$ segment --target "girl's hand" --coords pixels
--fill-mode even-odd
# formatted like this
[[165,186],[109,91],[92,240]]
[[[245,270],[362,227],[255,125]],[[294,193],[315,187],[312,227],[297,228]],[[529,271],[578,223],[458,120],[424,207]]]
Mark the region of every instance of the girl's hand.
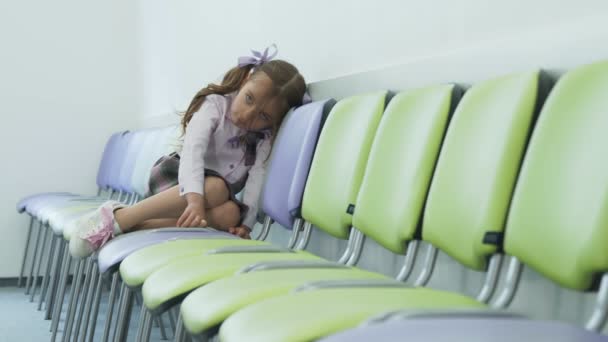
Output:
[[205,227],[207,226],[205,209],[203,196],[199,194],[195,193],[189,193],[185,195],[188,204],[186,208],[180,217],[177,222],[177,227]]
[[250,234],[251,230],[248,226],[241,225],[241,226],[229,228],[228,232],[244,239],[251,239]]

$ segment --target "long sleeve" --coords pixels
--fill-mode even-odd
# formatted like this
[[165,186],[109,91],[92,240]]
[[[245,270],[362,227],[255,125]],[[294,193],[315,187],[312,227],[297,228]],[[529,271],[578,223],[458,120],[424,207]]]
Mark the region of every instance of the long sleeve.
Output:
[[186,129],[183,147],[180,156],[180,162],[178,176],[178,181],[180,188],[180,195],[184,195],[188,193],[197,193],[203,195],[204,193],[205,164],[204,159],[211,136],[217,127],[220,118],[222,114],[217,102],[216,96],[210,95],[206,99],[199,110],[193,116]]
[[256,222],[259,204],[258,203],[265,176],[267,163],[271,148],[271,144],[270,139],[263,139],[259,144],[256,153],[256,159],[254,164],[248,172],[248,177],[244,189],[243,198],[243,202],[249,208],[243,220],[242,224],[252,229]]

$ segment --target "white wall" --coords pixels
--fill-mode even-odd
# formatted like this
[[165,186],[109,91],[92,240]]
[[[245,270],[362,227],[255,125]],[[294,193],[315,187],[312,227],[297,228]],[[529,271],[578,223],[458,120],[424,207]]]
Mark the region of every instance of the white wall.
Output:
[[33,192],[60,190],[91,194],[95,192],[95,177],[100,156],[106,139],[113,131],[134,127],[139,109],[139,94],[136,90],[140,83],[137,56],[135,16],[136,5],[128,1],[111,0],[98,2],[70,0],[44,1],[0,1],[0,154],[2,158],[0,172],[0,277],[13,277],[18,274],[27,225],[26,215],[18,215],[14,209],[18,199]]
[[[0,153],[4,157],[0,179],[0,219],[0,277],[16,276],[25,230],[25,220],[13,211],[18,197],[43,189],[92,192],[96,168],[104,141],[112,131],[135,125],[148,126],[177,121],[175,111],[184,109],[193,93],[235,64],[238,56],[274,43],[279,46],[281,58],[288,59],[298,66],[319,96],[340,96],[374,87],[411,87],[433,82],[470,81],[524,67],[548,66],[552,68],[568,67],[599,57],[608,58],[606,40],[597,38],[607,37],[608,3],[602,0],[560,1],[538,0],[489,1],[485,0],[438,1],[259,0],[243,1],[157,0],[86,2],[63,0],[51,2],[0,2],[0,97],[2,121],[0,128]],[[534,288],[517,299],[513,306],[537,317],[551,317],[580,322],[590,310],[590,298],[562,291],[526,271],[523,285]],[[446,276],[434,279],[431,286],[472,291],[479,276],[464,273],[452,262],[443,259],[438,266]],[[374,249],[363,257],[363,266],[394,274],[398,262]],[[311,246],[327,255],[336,252],[336,245],[315,242]],[[327,81],[336,77],[384,68],[379,72]],[[510,52],[501,63],[501,50]],[[404,79],[397,79],[394,72],[400,72]],[[76,171],[83,177],[71,177]]]
[[[308,82],[315,82],[344,75],[406,63],[428,56],[510,38],[523,39],[530,33],[573,23],[584,23],[590,17],[607,16],[608,2],[601,0],[564,1],[544,0],[523,0],[501,1],[475,0],[445,1],[434,0],[422,1],[384,0],[370,1],[348,0],[281,0],[213,1],[185,0],[180,1],[140,0],[142,31],[147,40],[141,52],[155,60],[145,64],[150,66],[145,85],[144,106],[151,109],[143,112],[142,123],[146,125],[176,122],[175,111],[184,109],[195,92],[234,65],[238,56],[248,53],[250,48],[260,49],[274,42],[279,46],[279,57],[292,61],[301,70]],[[553,38],[554,32],[549,32],[537,42],[542,45],[544,38]]]

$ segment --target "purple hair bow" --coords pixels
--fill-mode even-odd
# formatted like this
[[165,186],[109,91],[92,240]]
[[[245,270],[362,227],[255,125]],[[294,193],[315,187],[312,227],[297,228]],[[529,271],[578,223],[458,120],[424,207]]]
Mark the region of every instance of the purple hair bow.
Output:
[[[255,50],[251,50],[253,56],[243,56],[239,57],[238,62],[238,67],[243,67],[248,65],[259,66],[271,60],[278,54],[278,50],[276,44],[272,44],[272,45],[268,47],[262,52],[257,51]],[[274,48],[274,52],[269,55],[270,48]]]
[[[251,50],[253,56],[242,56],[238,58],[238,66],[241,67],[252,65],[256,67],[268,62],[274,58],[278,54],[278,50],[276,44],[272,44],[272,45],[268,47],[262,52]],[[303,94],[302,104],[307,104],[313,101],[310,96],[307,91]],[[274,52],[269,55],[270,48],[274,48]]]

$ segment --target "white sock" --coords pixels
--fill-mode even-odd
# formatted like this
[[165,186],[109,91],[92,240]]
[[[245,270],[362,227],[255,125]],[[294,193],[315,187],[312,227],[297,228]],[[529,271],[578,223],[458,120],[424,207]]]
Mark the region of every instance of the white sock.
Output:
[[113,232],[114,236],[116,236],[122,234],[123,232],[117,222],[114,214],[116,210],[124,208],[124,206],[116,206],[113,210],[112,214],[113,218]]
[[113,230],[114,236],[115,236],[119,235],[123,233],[118,224],[115,219],[114,221],[114,225]]

